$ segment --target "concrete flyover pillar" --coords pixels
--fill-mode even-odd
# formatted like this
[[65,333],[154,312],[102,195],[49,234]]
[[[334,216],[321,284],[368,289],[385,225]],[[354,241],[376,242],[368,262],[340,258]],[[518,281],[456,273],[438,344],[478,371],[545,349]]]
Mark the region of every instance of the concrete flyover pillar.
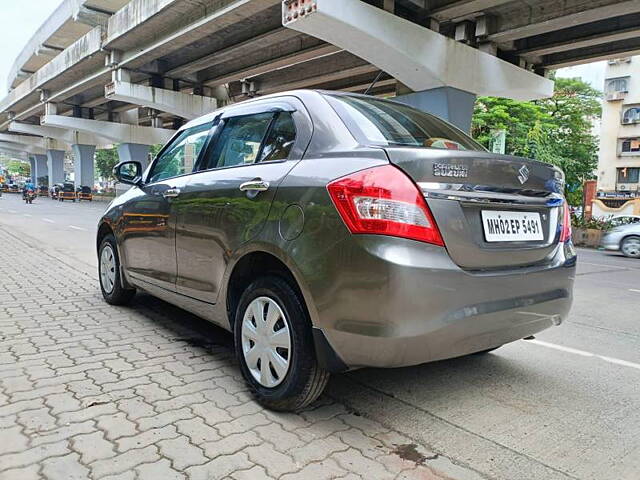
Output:
[[35,158],[29,154],[28,158],[30,165],[30,174],[31,182],[37,185],[37,176],[36,178],[37,171],[37,167]]
[[37,186],[41,185],[46,183],[45,180],[48,176],[47,157],[46,155],[38,154],[29,154],[29,162],[30,160],[32,170],[31,175],[32,182]]
[[150,149],[150,145],[139,144],[135,143],[122,143],[118,145],[118,153],[120,161],[137,161],[141,163],[144,171],[149,164],[148,157]]
[[65,153],[64,150],[51,150],[47,150],[47,161],[48,167],[49,185],[50,189],[54,184],[59,183],[63,183],[65,179],[64,170],[64,157]]
[[87,186],[93,189],[94,181],[94,156],[96,147],[95,145],[73,144],[72,149],[74,157],[74,175],[76,188],[83,186]]
[[453,124],[465,132],[470,133],[471,127],[471,123],[476,95],[453,87],[440,87],[432,89],[396,96],[394,100],[438,116]]
[[48,174],[47,155],[40,154],[36,154],[32,156],[36,159],[36,185],[48,185]]

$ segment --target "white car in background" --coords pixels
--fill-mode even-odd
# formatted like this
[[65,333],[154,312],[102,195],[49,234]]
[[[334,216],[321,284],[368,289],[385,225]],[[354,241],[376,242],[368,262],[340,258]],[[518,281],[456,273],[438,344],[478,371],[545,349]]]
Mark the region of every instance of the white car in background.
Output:
[[640,221],[636,221],[636,222],[624,224],[615,227],[604,235],[602,239],[602,245],[606,250],[619,251],[629,258],[640,258]]

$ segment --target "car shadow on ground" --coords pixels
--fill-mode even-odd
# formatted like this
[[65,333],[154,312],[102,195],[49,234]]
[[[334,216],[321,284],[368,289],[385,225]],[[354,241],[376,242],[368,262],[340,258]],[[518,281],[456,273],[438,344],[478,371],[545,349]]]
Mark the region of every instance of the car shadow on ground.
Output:
[[[360,388],[365,388],[382,401],[386,398],[397,398],[399,389],[404,397],[420,399],[428,391],[429,403],[436,404],[450,400],[452,395],[463,397],[467,394],[502,386],[509,386],[509,389],[518,390],[521,383],[524,388],[527,382],[528,365],[499,356],[499,349],[496,353],[490,353],[482,355],[472,355],[408,367],[387,369],[379,368],[366,368],[332,376],[321,402],[326,402],[328,397],[338,401],[343,399],[342,391],[345,384],[358,384]],[[150,319],[154,324],[165,328],[164,336],[172,341],[183,343],[186,349],[198,353],[209,353],[217,357],[224,352],[237,372],[236,378],[240,379],[240,372],[235,356],[232,333],[199,317],[150,295],[139,293],[135,298],[130,308]]]
[[154,320],[158,320],[175,335],[174,340],[183,342],[191,346],[207,350],[213,346],[227,347],[233,354],[233,338],[230,332],[212,323],[158,298],[139,292],[134,298],[130,308]]

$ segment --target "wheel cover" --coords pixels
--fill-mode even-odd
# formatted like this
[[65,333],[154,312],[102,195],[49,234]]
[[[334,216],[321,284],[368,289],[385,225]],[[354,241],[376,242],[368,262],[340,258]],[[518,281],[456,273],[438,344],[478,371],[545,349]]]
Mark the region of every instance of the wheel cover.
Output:
[[291,358],[291,339],[289,323],[282,309],[273,299],[266,297],[258,297],[249,304],[243,316],[241,330],[241,339],[243,358],[253,378],[261,385],[268,388],[272,388],[280,384],[284,379],[289,369]]
[[113,291],[116,279],[116,260],[114,252],[110,244],[106,244],[102,250],[100,258],[100,278],[101,286],[108,295]]
[[632,238],[624,241],[622,247],[622,252],[626,255],[632,257],[640,257],[640,239],[636,238]]

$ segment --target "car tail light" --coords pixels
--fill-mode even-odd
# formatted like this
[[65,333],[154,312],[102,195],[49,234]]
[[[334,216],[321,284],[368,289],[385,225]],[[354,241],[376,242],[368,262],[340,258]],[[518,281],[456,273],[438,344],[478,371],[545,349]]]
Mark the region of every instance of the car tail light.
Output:
[[566,242],[570,240],[572,236],[572,232],[570,212],[568,203],[565,199],[563,209],[563,217],[560,238],[560,242]]
[[338,179],[328,184],[328,191],[338,211],[349,230],[355,234],[378,234],[406,238],[444,246],[440,232],[421,192],[411,179],[400,170],[392,165],[385,165],[360,171]]

